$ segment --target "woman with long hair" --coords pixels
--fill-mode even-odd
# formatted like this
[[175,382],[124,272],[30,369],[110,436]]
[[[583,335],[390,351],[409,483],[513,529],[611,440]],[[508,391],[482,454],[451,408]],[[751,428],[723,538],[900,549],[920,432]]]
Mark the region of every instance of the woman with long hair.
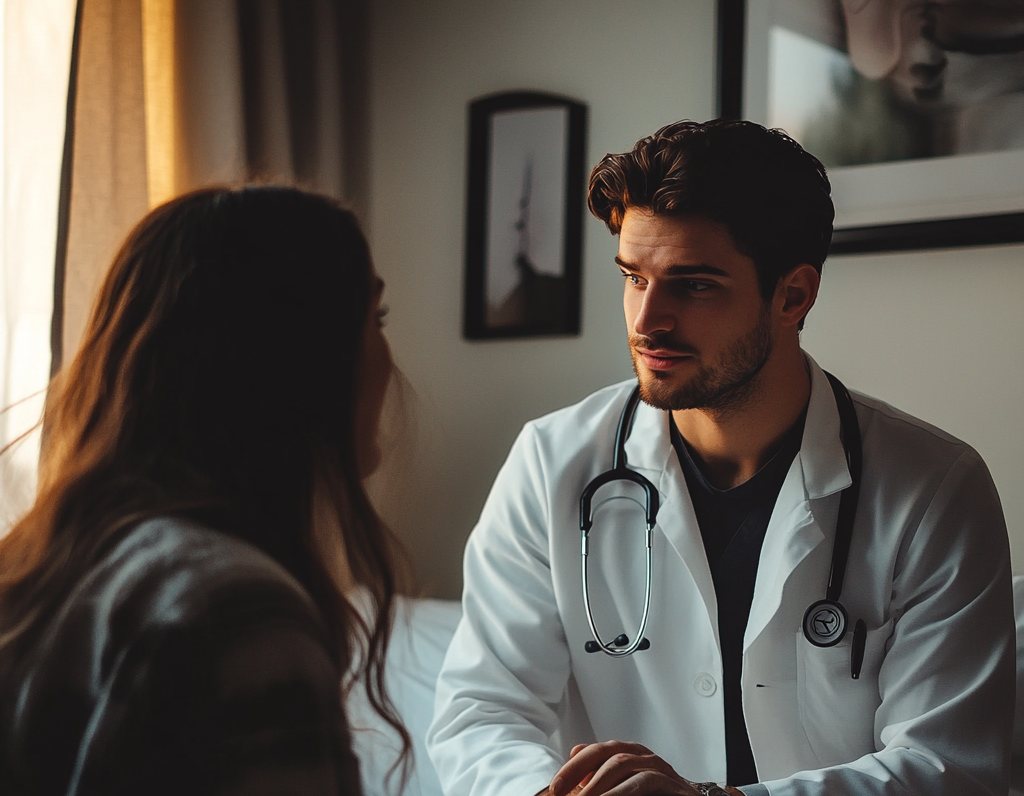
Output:
[[[155,208],[129,235],[107,274],[78,352],[50,386],[44,418],[39,485],[35,504],[0,543],[0,794],[359,793],[359,779],[343,709],[343,673],[361,675],[372,706],[408,740],[383,690],[383,664],[396,588],[396,544],[369,502],[361,481],[378,466],[377,427],[393,362],[382,332],[381,283],[354,217],[330,200],[285,187],[200,190]],[[369,598],[369,611],[349,601],[355,585]]]

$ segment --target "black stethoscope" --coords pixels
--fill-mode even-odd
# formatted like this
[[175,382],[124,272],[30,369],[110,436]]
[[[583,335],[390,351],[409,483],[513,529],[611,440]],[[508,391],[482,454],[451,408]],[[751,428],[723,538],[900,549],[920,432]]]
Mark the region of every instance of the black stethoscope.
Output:
[[[650,480],[627,466],[625,447],[640,398],[639,387],[635,387],[622,410],[616,433],[612,469],[597,476],[587,484],[580,497],[580,528],[582,536],[582,587],[584,604],[593,640],[586,641],[586,652],[603,652],[614,657],[623,657],[651,646],[644,635],[650,611],[652,575],[652,538],[660,503],[659,493]],[[645,600],[641,620],[632,641],[623,633],[610,642],[605,642],[598,633],[591,606],[588,574],[589,536],[593,523],[592,503],[599,488],[615,481],[627,481],[637,485],[645,492],[646,546]],[[817,647],[833,647],[844,639],[848,626],[848,615],[840,600],[849,554],[862,474],[862,448],[858,422],[852,398],[843,384],[833,375],[826,373],[835,398],[840,418],[840,434],[852,482],[841,494],[829,579],[825,598],[810,605],[804,615],[802,625],[806,640]],[[855,626],[852,646],[851,675],[854,680],[859,678],[864,652],[867,625],[859,618]]]

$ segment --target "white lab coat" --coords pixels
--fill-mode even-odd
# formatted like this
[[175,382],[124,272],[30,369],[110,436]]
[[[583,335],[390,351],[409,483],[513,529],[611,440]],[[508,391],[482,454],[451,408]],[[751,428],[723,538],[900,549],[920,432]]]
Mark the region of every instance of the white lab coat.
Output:
[[[758,774],[772,794],[916,794],[962,796],[1005,794],[1014,697],[1014,627],[1007,535],[997,493],[981,457],[968,445],[877,400],[854,394],[864,450],[863,482],[842,600],[853,623],[861,617],[869,629],[861,679],[850,678],[851,631],[836,648],[813,648],[800,632],[803,613],[825,593],[840,493],[851,481],[839,435],[839,416],[825,375],[810,358],[812,388],[802,446],[786,477],[765,535],[744,643],[742,686],[744,713]],[[626,448],[629,464],[655,483],[663,499],[654,540],[654,582],[647,650],[621,660],[583,650],[589,634],[580,588],[579,495],[588,481],[611,466],[616,423],[633,381],[601,390],[578,404],[527,424],[500,472],[466,549],[464,611],[440,676],[428,748],[447,796],[531,796],[545,787],[574,743],[615,739],[643,743],[690,780],[724,782],[726,775],[722,678],[715,592],[693,509],[669,434],[667,414],[641,403]],[[592,534],[590,589],[599,628],[605,638],[635,633],[643,603],[643,511],[626,500],[605,504]]]

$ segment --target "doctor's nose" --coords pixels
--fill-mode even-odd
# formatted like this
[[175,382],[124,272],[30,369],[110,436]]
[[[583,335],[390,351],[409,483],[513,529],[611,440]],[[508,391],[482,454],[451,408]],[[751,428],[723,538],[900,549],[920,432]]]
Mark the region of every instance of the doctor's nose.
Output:
[[668,296],[660,289],[651,284],[643,294],[636,307],[636,313],[632,320],[631,333],[650,337],[672,331],[676,324],[674,309]]

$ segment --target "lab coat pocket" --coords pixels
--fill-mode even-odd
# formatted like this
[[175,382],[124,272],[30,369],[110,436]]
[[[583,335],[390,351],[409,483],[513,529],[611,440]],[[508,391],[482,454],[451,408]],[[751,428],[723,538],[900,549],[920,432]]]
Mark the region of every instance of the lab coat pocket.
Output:
[[802,632],[796,634],[797,654],[797,695],[800,718],[809,743],[821,766],[830,766],[848,762],[875,751],[874,717],[881,702],[878,685],[878,676],[892,629],[892,620],[867,633],[860,679],[854,680],[851,675],[852,628],[840,644],[827,648],[819,648],[807,641]]

